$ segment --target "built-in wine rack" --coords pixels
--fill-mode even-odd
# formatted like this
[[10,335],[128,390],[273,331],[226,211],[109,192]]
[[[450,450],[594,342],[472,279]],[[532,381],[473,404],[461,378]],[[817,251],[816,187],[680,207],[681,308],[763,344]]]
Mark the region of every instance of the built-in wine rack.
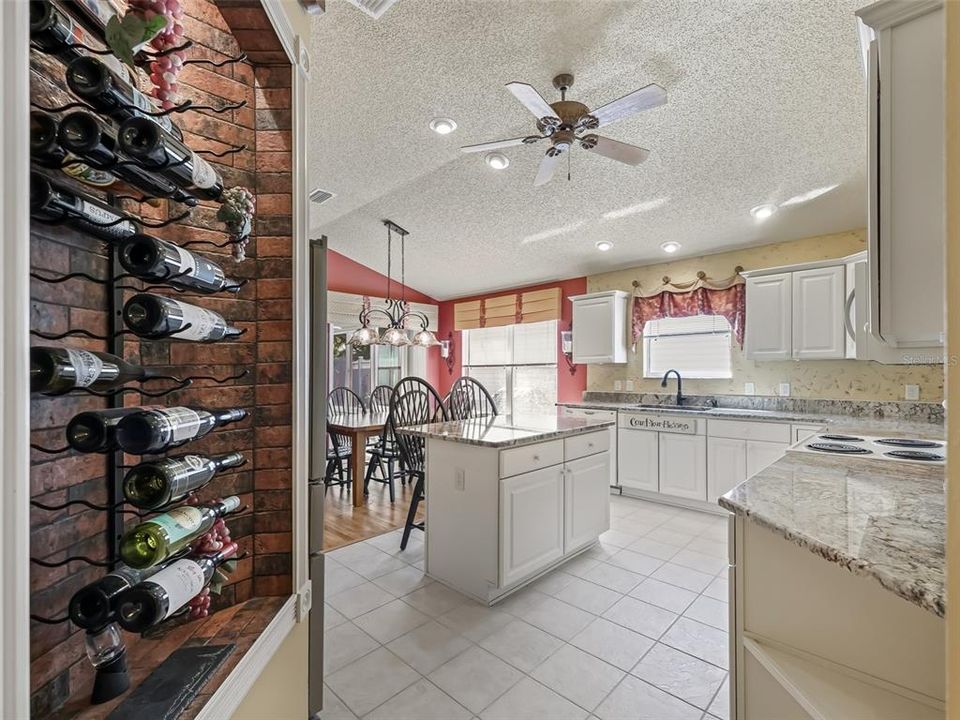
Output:
[[[140,49],[135,58],[139,69],[125,69],[104,45],[102,2],[47,0],[31,4],[48,12],[46,29],[32,34],[31,161],[32,270],[35,344],[109,353],[150,371],[117,386],[98,390],[95,374],[64,393],[34,401],[32,449],[37,469],[31,506],[36,513],[31,562],[39,570],[32,579],[33,714],[45,716],[90,690],[91,668],[84,670],[83,647],[62,599],[118,565],[123,538],[135,524],[184,505],[239,494],[219,511],[234,514],[243,546],[241,571],[220,605],[289,592],[289,544],[278,537],[289,531],[289,491],[277,474],[289,466],[289,404],[279,395],[289,383],[290,342],[289,243],[289,165],[289,90],[281,67],[251,64],[212,0],[183,0],[188,13],[182,24],[200,35],[160,52]],[[236,437],[245,458],[169,503],[145,509],[130,502],[124,493],[124,476],[138,460],[115,446],[100,450],[103,475],[92,479],[91,466],[59,428],[79,411],[93,411],[92,403],[117,412],[139,406],[245,406],[250,422],[207,437],[205,456],[227,451]],[[145,68],[176,52],[195,96],[157,108],[138,92]],[[229,196],[235,210],[254,196],[266,197],[266,214],[253,225],[218,215],[216,200],[249,177],[256,179],[252,195]],[[105,701],[127,689],[115,665],[93,681],[93,702]],[[122,254],[123,240],[144,234],[154,263],[149,272],[130,269],[143,254]],[[220,119],[255,140],[234,142],[210,130]],[[166,453],[195,439],[172,428],[172,438],[151,454]],[[261,164],[255,149],[261,123],[270,140],[269,160]],[[246,250],[249,235],[264,237],[275,254]],[[53,525],[77,541],[44,546]],[[230,280],[219,267],[231,257],[242,259],[246,251],[254,256],[230,269]],[[173,348],[188,344],[212,347],[208,355]],[[264,512],[257,512],[259,478],[263,478]],[[260,97],[272,112],[256,115]],[[102,636],[94,644],[108,645],[118,639]],[[184,622],[182,611],[163,621]],[[81,466],[75,482],[64,474]],[[264,529],[262,542],[254,542],[259,526]],[[234,322],[230,309],[245,310]],[[164,562],[185,556],[189,546]],[[148,633],[164,630],[149,622]],[[52,319],[51,307],[65,314]],[[244,97],[230,98],[231,87]],[[255,302],[264,293],[264,310]]]

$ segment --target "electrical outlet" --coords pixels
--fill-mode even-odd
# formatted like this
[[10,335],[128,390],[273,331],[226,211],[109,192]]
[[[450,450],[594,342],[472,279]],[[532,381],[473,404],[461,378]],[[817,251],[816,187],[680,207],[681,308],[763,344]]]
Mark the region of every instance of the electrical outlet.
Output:
[[629,392],[634,392],[635,388],[635,383],[631,380],[627,380],[626,383],[626,391]]
[[906,384],[904,387],[904,396],[905,400],[915,401],[920,399],[920,390],[919,385],[913,384]]
[[622,391],[622,382],[619,380],[615,380],[614,383],[614,392],[618,392]]
[[459,491],[465,491],[465,470],[462,468],[455,468],[455,489]]
[[751,382],[745,382],[744,385],[744,391],[743,389],[745,395],[755,395],[756,390],[755,383]]
[[780,382],[778,389],[778,395],[782,397],[786,397],[790,396],[791,389],[790,387],[790,383],[786,383]]

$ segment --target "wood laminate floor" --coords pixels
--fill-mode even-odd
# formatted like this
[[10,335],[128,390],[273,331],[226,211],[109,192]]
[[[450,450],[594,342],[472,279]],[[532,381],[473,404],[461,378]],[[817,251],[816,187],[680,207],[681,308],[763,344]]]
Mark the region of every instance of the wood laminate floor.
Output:
[[[387,486],[377,483],[371,483],[367,503],[358,509],[352,506],[352,490],[338,487],[331,487],[326,490],[324,502],[324,552],[370,538],[403,527],[409,507],[412,494],[412,484],[402,485],[395,481],[396,499],[394,503],[390,502]],[[418,522],[423,520],[423,504],[418,513]]]

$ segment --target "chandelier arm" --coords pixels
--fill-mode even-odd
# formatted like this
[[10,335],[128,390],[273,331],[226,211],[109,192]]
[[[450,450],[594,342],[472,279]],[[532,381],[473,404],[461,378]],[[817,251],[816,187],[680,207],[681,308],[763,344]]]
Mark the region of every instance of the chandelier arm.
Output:
[[396,319],[388,310],[378,307],[372,307],[372,308],[365,310],[361,313],[361,322],[365,326],[369,321],[371,316],[375,314],[379,314],[383,316],[389,321],[391,326],[396,324]]

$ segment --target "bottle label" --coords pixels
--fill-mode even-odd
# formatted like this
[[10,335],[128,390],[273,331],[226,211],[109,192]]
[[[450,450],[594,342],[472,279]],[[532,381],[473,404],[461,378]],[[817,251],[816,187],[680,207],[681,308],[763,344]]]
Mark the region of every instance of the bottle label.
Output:
[[181,407],[161,408],[155,411],[166,419],[169,432],[169,441],[176,443],[196,437],[202,425],[202,419],[199,413],[189,408]]
[[205,581],[203,570],[196,562],[188,559],[182,559],[158,572],[150,578],[150,582],[157,584],[164,589],[168,598],[168,609],[164,619],[178,610],[190,600],[202,591]]
[[200,341],[209,339],[222,321],[219,315],[203,308],[183,303],[178,303],[184,325],[190,323],[191,327],[184,331],[178,332],[173,336],[175,339],[196,340]]
[[192,152],[192,181],[195,187],[207,189],[212,187],[216,184],[217,180],[216,172],[212,166],[195,152]]
[[68,358],[75,371],[75,386],[83,388],[88,387],[94,383],[100,376],[104,368],[104,362],[97,356],[89,351],[76,349],[66,349]]
[[197,259],[195,255],[187,250],[177,247],[178,259],[180,267],[178,273],[186,272],[191,275],[195,273],[197,266]]
[[80,211],[86,218],[98,223],[111,223],[119,219],[119,215],[97,205],[85,200],[80,200]]
[[181,497],[193,489],[209,480],[213,475],[211,464],[204,457],[196,455],[186,455],[165,461],[166,469],[170,478],[170,489],[172,497],[176,498]]

